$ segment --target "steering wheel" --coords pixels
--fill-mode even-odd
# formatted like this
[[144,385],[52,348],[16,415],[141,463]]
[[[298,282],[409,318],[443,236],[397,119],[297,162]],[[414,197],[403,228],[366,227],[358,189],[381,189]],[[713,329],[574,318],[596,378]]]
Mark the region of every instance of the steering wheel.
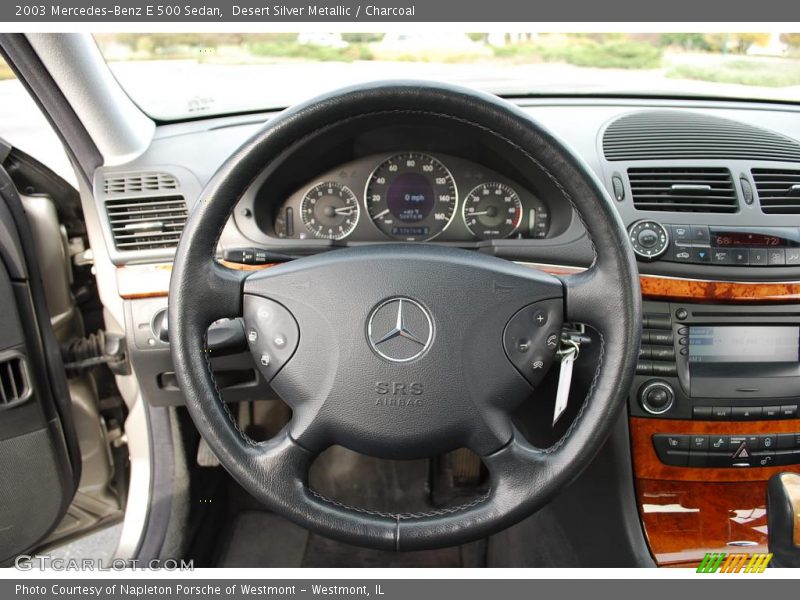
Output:
[[[253,496],[275,512],[311,530],[346,543],[391,550],[416,550],[455,545],[490,535],[532,514],[587,466],[605,440],[624,403],[633,378],[640,339],[641,303],[637,268],[624,228],[608,195],[588,167],[524,112],[496,97],[463,88],[418,82],[387,82],[343,89],[288,109],[272,119],[231,156],[208,183],[187,222],[174,259],[169,304],[171,351],[178,380],[194,423],[224,467]],[[295,147],[336,125],[378,115],[423,117],[477,129],[546,174],[580,217],[592,241],[595,261],[585,272],[559,277],[478,252],[425,244],[377,244],[330,251],[251,273],[228,269],[214,259],[221,231],[237,202],[259,174]],[[416,514],[391,514],[343,505],[308,488],[308,471],[316,455],[333,444],[376,457],[396,459],[423,458],[465,447],[479,454],[489,473],[489,493],[466,505]],[[596,371],[580,411],[562,438],[549,448],[535,448],[515,429],[510,414],[522,402],[535,401],[535,388],[553,362],[563,320],[584,323],[596,330],[602,346]],[[242,315],[254,358],[263,376],[292,409],[292,420],[273,439],[257,443],[240,430],[223,401],[212,371],[207,346],[207,328],[217,319]]]

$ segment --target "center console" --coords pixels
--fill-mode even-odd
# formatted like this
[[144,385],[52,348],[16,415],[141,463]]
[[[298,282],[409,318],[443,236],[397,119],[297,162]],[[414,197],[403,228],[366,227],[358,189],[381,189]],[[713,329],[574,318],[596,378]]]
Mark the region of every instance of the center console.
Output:
[[[644,318],[642,342],[634,387],[630,399],[630,415],[646,418],[733,422],[793,420],[797,418],[800,404],[800,305],[742,306],[655,302],[644,302]],[[667,465],[702,467],[752,467],[774,465],[800,464],[800,445],[790,434],[777,445],[777,433],[765,432],[765,437],[742,435],[731,438],[726,436],[693,438],[668,429],[652,437],[652,444],[660,461]]]
[[[737,547],[747,547],[752,551],[766,551],[765,481],[778,472],[800,469],[800,304],[720,303],[646,300],[643,304],[643,331],[637,371],[629,399],[632,451],[641,516],[654,557],[659,565],[693,565],[708,551],[732,552]],[[730,284],[706,282],[721,289]]]

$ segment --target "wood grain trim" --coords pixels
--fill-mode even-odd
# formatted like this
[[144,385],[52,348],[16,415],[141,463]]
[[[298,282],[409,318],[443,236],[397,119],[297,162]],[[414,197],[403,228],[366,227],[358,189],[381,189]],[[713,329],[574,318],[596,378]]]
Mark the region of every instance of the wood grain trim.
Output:
[[[642,275],[639,279],[644,299],[702,302],[749,303],[772,303],[800,301],[800,282],[770,283],[723,282],[662,277],[651,275]],[[117,281],[120,295],[126,299],[164,296],[168,295],[169,283],[169,273],[172,267],[171,262],[149,265],[130,265],[117,268]],[[555,275],[565,275],[583,272],[585,268],[535,263],[519,263]],[[273,266],[275,264],[249,265],[220,261],[220,264],[232,269],[247,271],[256,271]]]
[[[644,274],[639,276],[642,295],[645,299],[673,301],[742,303],[779,303],[800,301],[800,281],[775,283],[771,282],[740,282],[705,280],[661,276]],[[586,270],[581,267],[562,266],[536,263],[519,263],[551,274],[562,275],[578,273]]]
[[116,268],[117,289],[120,296],[125,299],[149,298],[154,297],[163,297],[168,295],[169,284],[172,268],[172,263],[160,263],[156,264],[132,265]]
[[726,422],[640,418],[630,418],[630,424],[634,474],[637,479],[709,482],[728,482],[765,481],[776,473],[789,471],[800,472],[800,465],[767,467],[735,468],[702,468],[676,467],[663,464],[658,458],[652,443],[652,435],[657,434],[683,434],[734,435],[792,433],[800,432],[800,419],[754,421]]
[[223,260],[219,260],[219,264],[233,270],[246,271],[258,271],[274,266],[279,263],[269,263],[256,265],[250,264],[244,264],[231,262]]
[[[650,551],[657,564],[664,567],[696,567],[707,552],[767,552],[766,482],[715,483],[640,479],[635,482],[640,514]],[[741,546],[742,542],[755,545]]]
[[647,275],[639,277],[643,297],[648,299],[701,302],[750,303],[767,303],[800,301],[800,282],[773,283],[763,282],[730,282],[669,278]]

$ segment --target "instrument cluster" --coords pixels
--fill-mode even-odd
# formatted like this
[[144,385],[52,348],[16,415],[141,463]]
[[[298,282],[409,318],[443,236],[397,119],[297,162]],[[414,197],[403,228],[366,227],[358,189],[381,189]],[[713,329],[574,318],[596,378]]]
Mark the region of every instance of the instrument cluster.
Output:
[[411,242],[432,240],[456,242],[504,239],[528,239],[547,238],[550,228],[550,211],[544,202],[531,191],[493,170],[454,156],[411,151],[367,156],[330,170],[299,188],[280,206],[273,220],[273,235],[282,239],[319,239],[369,242],[390,240]]

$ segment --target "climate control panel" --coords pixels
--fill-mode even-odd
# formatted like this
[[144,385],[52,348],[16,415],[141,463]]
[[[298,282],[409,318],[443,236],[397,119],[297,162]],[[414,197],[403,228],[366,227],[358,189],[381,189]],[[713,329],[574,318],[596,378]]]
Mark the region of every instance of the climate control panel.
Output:
[[639,260],[645,261],[662,260],[667,262],[721,266],[777,267],[782,266],[800,266],[800,227],[739,227],[703,225],[662,224],[652,220],[640,220],[630,225],[628,233],[634,252]]

